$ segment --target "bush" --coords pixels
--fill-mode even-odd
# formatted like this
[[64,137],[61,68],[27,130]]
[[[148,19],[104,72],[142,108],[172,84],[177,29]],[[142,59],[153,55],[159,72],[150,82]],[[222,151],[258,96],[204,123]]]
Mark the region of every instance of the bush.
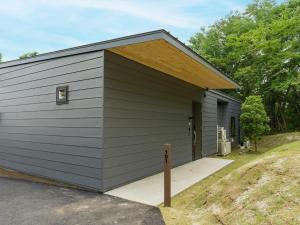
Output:
[[242,130],[243,130],[245,136],[255,143],[255,151],[257,151],[257,139],[261,137],[263,135],[270,131],[270,128],[268,124],[269,123],[269,119],[266,113],[261,97],[256,95],[252,95],[252,96],[247,97],[245,101],[242,105],[242,113],[240,118]]

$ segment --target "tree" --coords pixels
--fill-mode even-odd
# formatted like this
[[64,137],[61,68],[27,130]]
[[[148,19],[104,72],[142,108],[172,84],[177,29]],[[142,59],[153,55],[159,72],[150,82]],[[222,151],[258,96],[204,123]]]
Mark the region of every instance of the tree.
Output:
[[240,117],[241,126],[245,136],[251,140],[249,141],[254,141],[255,147],[255,151],[257,151],[257,139],[266,133],[270,130],[269,125],[268,126],[269,119],[266,113],[264,106],[262,102],[262,98],[259,96],[252,95],[252,96],[247,97],[245,101],[242,105],[242,113]]
[[236,93],[230,93],[243,100],[250,95],[258,95],[262,96],[265,107],[270,118],[270,124],[273,131],[300,130],[300,123],[298,122],[296,127],[294,121],[299,121],[300,115],[300,28],[300,0],[288,0],[281,3],[271,0],[255,0],[253,3],[247,6],[245,12],[234,12],[217,22],[207,29],[203,29],[190,39],[191,48],[206,58],[238,82],[242,88]]
[[19,59],[23,59],[36,56],[38,55],[38,52],[34,52],[36,51],[32,52],[29,52],[25,53],[19,57]]

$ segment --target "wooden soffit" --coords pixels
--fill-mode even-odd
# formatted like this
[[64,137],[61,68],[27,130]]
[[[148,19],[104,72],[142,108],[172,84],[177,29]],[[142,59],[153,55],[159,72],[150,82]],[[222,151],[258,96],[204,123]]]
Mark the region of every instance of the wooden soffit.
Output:
[[158,39],[139,43],[126,45],[110,48],[108,50],[132,60],[145,65],[169,75],[203,88],[216,89],[233,89],[237,88],[237,84],[236,84],[228,78],[223,75],[223,76],[215,69],[200,62],[191,57],[179,49],[163,39]]

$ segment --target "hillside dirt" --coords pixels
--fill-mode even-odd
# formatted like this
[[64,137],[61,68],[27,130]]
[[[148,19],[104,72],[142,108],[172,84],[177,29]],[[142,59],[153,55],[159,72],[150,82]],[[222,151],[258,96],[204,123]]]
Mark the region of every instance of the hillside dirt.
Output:
[[167,225],[170,224],[213,225],[277,225],[300,224],[300,137],[299,133],[292,133],[288,134],[284,134],[268,136],[260,141],[260,152],[256,153],[254,152],[241,154],[237,152],[227,158],[233,158],[240,161],[228,167],[209,178],[195,185],[186,191],[174,197],[172,208],[160,207]]

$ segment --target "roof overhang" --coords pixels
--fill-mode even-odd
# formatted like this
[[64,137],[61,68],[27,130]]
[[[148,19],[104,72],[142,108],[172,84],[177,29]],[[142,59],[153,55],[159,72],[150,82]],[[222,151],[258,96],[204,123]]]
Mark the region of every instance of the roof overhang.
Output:
[[206,62],[196,59],[164,39],[159,39],[140,43],[110,48],[108,50],[132,60],[150,67],[169,75],[192,84],[203,88],[216,89],[235,89],[237,86],[234,82],[218,71]]
[[53,58],[64,57],[64,56],[73,55],[102,50],[107,50],[115,53],[137,62],[153,68],[166,74],[203,88],[216,89],[234,89],[240,87],[236,83],[221,72],[177,39],[164,30],[159,30],[157,31],[149,32],[106,41],[67,49],[39,55],[27,59],[10,61],[0,64],[0,68],[5,67],[46,60]]

